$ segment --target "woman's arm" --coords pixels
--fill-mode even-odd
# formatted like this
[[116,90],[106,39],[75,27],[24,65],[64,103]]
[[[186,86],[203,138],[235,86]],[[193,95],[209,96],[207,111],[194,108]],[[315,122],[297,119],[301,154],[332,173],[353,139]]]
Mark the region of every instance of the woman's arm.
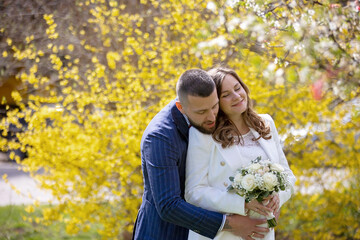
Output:
[[280,203],[279,202],[280,207],[287,201],[289,200],[291,196],[294,191],[294,187],[296,179],[288,164],[288,162],[283,151],[280,143],[280,139],[274,122],[272,118],[268,115],[267,114],[267,118],[270,124],[271,132],[272,137],[275,142],[279,158],[279,164],[284,168],[286,173],[287,173],[289,178],[290,187],[291,188],[284,191],[280,191],[279,193]]

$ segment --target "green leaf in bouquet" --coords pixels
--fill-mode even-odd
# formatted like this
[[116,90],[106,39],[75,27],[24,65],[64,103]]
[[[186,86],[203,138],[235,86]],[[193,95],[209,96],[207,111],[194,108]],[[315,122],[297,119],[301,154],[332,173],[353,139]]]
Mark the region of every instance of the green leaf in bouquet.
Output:
[[236,192],[236,194],[242,197],[244,196],[244,193]]
[[253,199],[249,197],[249,196],[245,198],[245,202],[248,203]]
[[258,163],[261,159],[261,156],[258,156],[258,157],[250,162],[254,163]]
[[248,193],[247,197],[249,200],[249,202],[254,199],[257,199],[259,194],[259,192],[257,191],[253,191],[249,193]]
[[261,203],[264,199],[265,198],[269,196],[272,192],[268,191],[264,191],[260,193],[257,198],[258,202],[260,202]]
[[231,191],[235,189],[234,188],[232,185],[230,185],[227,187],[227,191]]
[[232,183],[234,181],[234,177],[232,176],[230,176],[229,179]]

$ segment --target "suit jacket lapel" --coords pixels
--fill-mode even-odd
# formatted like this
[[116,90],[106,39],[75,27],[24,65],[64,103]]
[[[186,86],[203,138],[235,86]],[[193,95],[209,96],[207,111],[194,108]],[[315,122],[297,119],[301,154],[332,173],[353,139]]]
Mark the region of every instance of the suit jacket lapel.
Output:
[[188,139],[189,127],[184,117],[180,111],[177,108],[174,100],[174,104],[171,110],[172,117],[176,126],[179,131],[185,138],[188,142]]

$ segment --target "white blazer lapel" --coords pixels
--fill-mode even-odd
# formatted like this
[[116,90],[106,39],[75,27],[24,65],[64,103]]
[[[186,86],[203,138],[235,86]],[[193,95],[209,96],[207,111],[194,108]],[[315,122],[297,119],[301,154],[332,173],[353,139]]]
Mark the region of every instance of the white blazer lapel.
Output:
[[[220,143],[216,142],[215,144],[218,150],[222,156],[223,158],[230,167],[232,169],[236,170],[238,167],[238,163],[240,159],[241,157],[240,153],[237,147],[236,146],[226,147],[228,148],[223,148]],[[239,159],[238,161],[233,160],[235,159]]]
[[[276,153],[276,146],[272,138],[268,140],[263,139],[265,138],[260,138],[258,141],[268,156],[271,161],[275,163],[278,162],[277,154]],[[250,129],[250,130],[257,139],[260,136],[258,132],[251,128]]]

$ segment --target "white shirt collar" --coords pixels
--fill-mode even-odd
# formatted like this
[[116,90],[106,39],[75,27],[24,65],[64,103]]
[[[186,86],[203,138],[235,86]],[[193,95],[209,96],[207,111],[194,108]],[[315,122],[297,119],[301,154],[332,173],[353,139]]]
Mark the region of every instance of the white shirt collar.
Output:
[[191,125],[189,120],[187,116],[184,114],[182,114],[184,117],[189,127]]

